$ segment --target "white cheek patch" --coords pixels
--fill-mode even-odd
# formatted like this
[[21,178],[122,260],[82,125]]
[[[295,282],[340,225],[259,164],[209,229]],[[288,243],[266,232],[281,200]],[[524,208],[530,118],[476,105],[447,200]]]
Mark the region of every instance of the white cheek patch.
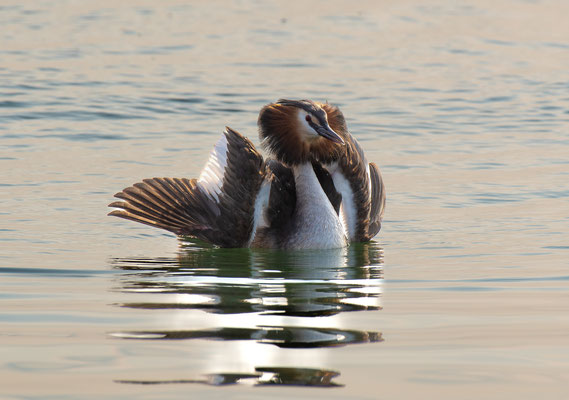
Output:
[[219,196],[223,182],[224,172],[227,165],[227,139],[224,133],[214,147],[207,162],[200,175],[198,181],[207,192],[217,201],[219,201]]
[[299,131],[305,138],[309,139],[313,139],[317,137],[318,137],[318,135],[314,129],[310,126],[306,120],[306,115],[310,115],[303,110],[299,110],[297,114],[298,123],[299,127]]

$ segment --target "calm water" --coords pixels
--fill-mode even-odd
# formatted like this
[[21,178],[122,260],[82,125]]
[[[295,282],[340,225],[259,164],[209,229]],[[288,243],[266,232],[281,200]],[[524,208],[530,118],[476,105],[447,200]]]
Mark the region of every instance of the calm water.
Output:
[[[0,135],[1,139],[0,394],[1,399],[170,399],[193,398],[254,399],[392,399],[569,398],[569,24],[568,1],[386,1],[268,2],[98,1],[22,2],[0,1]],[[212,248],[202,243],[180,242],[172,234],[105,216],[114,193],[143,178],[157,176],[196,177],[225,124],[256,140],[256,117],[261,106],[280,97],[326,100],[339,105],[370,159],[380,165],[389,194],[384,228],[372,243],[335,251],[283,252]]]

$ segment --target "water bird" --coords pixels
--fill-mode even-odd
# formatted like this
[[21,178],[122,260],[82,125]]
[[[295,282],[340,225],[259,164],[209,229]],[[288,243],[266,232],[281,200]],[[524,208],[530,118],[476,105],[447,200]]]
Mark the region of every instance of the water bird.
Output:
[[375,163],[368,163],[361,147],[348,130],[344,116],[337,106],[305,100],[280,100],[262,107],[258,119],[259,136],[262,146],[269,154],[265,160],[250,140],[228,126],[214,147],[198,179],[176,178],[156,178],[146,179],[114,195],[121,200],[108,205],[117,208],[108,214],[167,230],[181,236],[192,236],[221,247],[247,247],[293,249],[320,249],[344,247],[351,242],[363,242],[371,240],[380,230],[385,204],[385,189],[379,169]]

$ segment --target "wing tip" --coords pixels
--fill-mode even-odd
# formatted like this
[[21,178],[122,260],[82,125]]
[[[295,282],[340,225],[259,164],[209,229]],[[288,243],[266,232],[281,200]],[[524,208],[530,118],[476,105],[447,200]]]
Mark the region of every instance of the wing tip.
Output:
[[371,195],[372,203],[372,207],[370,210],[370,218],[371,222],[368,228],[367,238],[370,240],[377,235],[380,230],[381,230],[383,217],[385,209],[386,197],[385,187],[383,181],[381,173],[378,166],[374,162],[370,162],[369,165],[371,186],[372,188]]
[[[114,210],[107,213],[107,216],[115,216],[120,217],[125,212],[122,210]],[[109,207],[112,207],[112,205],[109,205]]]
[[115,201],[111,203],[106,207],[115,208],[119,208],[123,209],[124,207],[125,202],[121,201]]

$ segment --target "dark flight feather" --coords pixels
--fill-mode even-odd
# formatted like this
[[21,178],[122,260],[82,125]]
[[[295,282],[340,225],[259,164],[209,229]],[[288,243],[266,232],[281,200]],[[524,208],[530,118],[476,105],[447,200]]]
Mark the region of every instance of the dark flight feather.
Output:
[[179,235],[193,236],[222,247],[246,247],[252,235],[254,215],[255,200],[265,176],[265,165],[262,157],[249,140],[230,128],[226,128],[224,135],[227,147],[226,160],[223,173],[220,193],[217,199],[209,192],[209,188],[195,179],[165,178],[146,179],[114,195],[121,200],[113,203],[109,207],[119,208],[108,214],[164,229]]
[[375,163],[369,163],[370,170],[371,188],[371,198],[370,221],[367,236],[369,240],[375,236],[380,230],[385,207],[386,195],[382,178],[379,169]]

